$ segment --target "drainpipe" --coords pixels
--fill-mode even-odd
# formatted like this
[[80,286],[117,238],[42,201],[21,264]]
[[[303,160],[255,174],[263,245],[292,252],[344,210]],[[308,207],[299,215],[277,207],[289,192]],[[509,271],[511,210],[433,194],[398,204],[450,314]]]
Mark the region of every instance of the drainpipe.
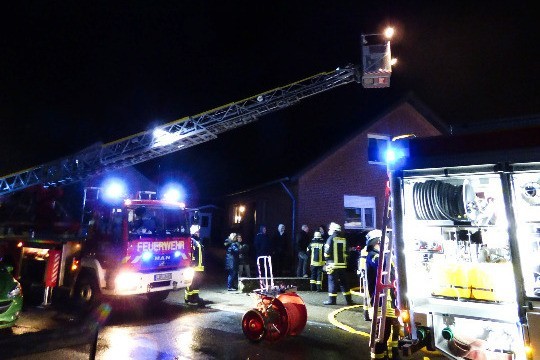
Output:
[[[294,260],[294,252],[296,228],[295,229],[296,223],[296,200],[291,190],[287,187],[283,181],[279,181],[285,191],[289,196],[291,198],[292,206],[292,220],[291,224],[292,230],[291,234],[292,244],[292,257]],[[290,180],[287,178],[283,180]],[[294,273],[294,269],[293,267],[293,271]]]

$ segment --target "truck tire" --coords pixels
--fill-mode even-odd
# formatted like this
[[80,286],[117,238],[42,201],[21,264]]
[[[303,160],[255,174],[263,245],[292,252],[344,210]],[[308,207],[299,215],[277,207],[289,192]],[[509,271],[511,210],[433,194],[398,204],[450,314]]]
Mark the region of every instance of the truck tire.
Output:
[[78,279],[75,287],[75,291],[74,295],[76,303],[79,308],[84,311],[89,311],[93,309],[99,305],[101,298],[101,292],[99,288],[97,280],[92,276],[88,274],[84,274]]
[[147,293],[147,297],[150,303],[158,303],[164,301],[168,296],[170,291],[166,290],[168,291],[162,291]]

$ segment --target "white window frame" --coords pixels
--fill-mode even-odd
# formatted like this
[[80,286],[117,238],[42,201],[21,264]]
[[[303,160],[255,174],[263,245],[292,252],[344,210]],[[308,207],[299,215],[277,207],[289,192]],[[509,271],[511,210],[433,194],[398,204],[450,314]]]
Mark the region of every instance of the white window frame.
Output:
[[368,163],[371,164],[386,165],[386,161],[381,161],[383,162],[377,161],[372,161],[369,159],[369,152],[368,152],[369,146],[369,140],[371,139],[382,140],[386,140],[387,144],[387,149],[389,145],[391,140],[391,137],[387,135],[375,134],[368,134],[367,137],[367,145],[368,149],[365,149],[368,153]]
[[[344,229],[373,229],[376,225],[376,204],[375,197],[371,196],[344,195],[344,209],[360,209],[360,226],[351,225],[346,222],[344,224]],[[366,221],[366,209],[371,209],[372,213],[371,223],[374,225],[370,227],[365,227]]]

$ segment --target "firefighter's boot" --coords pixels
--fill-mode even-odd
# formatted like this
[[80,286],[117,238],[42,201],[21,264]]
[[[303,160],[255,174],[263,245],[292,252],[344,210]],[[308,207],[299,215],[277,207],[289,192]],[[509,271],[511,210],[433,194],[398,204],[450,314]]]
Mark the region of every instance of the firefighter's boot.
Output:
[[365,308],[365,304],[364,306],[364,312],[363,310],[364,316],[364,320],[367,321],[371,321],[370,314],[369,315],[369,310]]
[[381,343],[377,341],[374,346],[371,350],[371,359],[375,359],[388,360],[389,358],[387,352],[387,345],[383,343]]
[[323,292],[322,286],[318,285],[316,289],[317,292]]
[[310,290],[312,291],[316,291],[317,289],[316,285],[315,283],[311,283],[310,286]]
[[350,294],[346,295],[345,294],[345,298],[347,305],[356,305],[356,304],[352,299],[352,295]]
[[336,296],[329,296],[328,300],[323,302],[324,305],[336,305]]

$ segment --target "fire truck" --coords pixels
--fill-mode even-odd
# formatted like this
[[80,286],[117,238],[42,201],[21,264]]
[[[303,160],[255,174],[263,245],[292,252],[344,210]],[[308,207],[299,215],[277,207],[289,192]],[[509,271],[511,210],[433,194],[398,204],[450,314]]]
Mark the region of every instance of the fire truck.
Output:
[[[32,192],[31,198],[42,204],[29,211],[32,221],[5,221],[1,226],[0,244],[5,248],[14,268],[13,276],[21,281],[25,292],[43,292],[43,304],[49,304],[55,287],[62,294],[68,294],[83,309],[91,309],[105,296],[127,296],[145,294],[151,304],[166,299],[170,291],[182,289],[189,285],[193,277],[191,265],[191,241],[189,231],[190,220],[184,204],[167,193],[165,197],[158,199],[156,192],[140,191],[130,196],[124,193],[119,181],[104,187],[91,187],[84,189],[82,221],[76,221],[57,211],[60,195],[48,196],[49,190],[41,189]],[[23,201],[18,197],[19,204],[29,204]]]
[[[189,266],[191,254],[187,224],[182,227],[182,206],[179,202],[163,200],[147,192],[140,192],[128,198],[122,197],[113,201],[105,196],[107,192],[101,189],[86,189],[84,200],[84,215],[76,231],[73,227],[53,226],[53,218],[45,221],[54,232],[36,232],[36,223],[0,225],[0,245],[5,246],[16,259],[15,274],[22,282],[44,283],[47,290],[56,287],[67,288],[74,298],[83,304],[92,304],[103,295],[122,296],[145,294],[152,300],[163,301],[171,290],[178,290],[189,285],[193,272]],[[362,67],[350,65],[326,72],[193,116],[189,116],[107,144],[97,143],[70,156],[5,176],[0,177],[0,199],[17,192],[38,186],[48,190],[91,179],[100,174],[134,165],[215,139],[219,134],[253,122],[265,115],[291,106],[308,97],[351,83],[361,83],[364,88],[389,88],[393,62],[390,51],[390,33],[362,35]],[[147,224],[142,231],[135,225],[142,222]],[[55,201],[51,200],[50,205],[54,207]]]
[[[380,288],[395,289],[405,336],[399,344],[406,355],[425,346],[431,350],[438,350],[450,359],[540,359],[540,135],[538,127],[481,133],[425,138],[408,138],[391,142],[390,153],[394,162],[388,165],[392,241],[381,241],[384,252]],[[395,283],[387,277],[388,264],[394,263],[397,276]],[[385,297],[380,290],[376,295]]]

